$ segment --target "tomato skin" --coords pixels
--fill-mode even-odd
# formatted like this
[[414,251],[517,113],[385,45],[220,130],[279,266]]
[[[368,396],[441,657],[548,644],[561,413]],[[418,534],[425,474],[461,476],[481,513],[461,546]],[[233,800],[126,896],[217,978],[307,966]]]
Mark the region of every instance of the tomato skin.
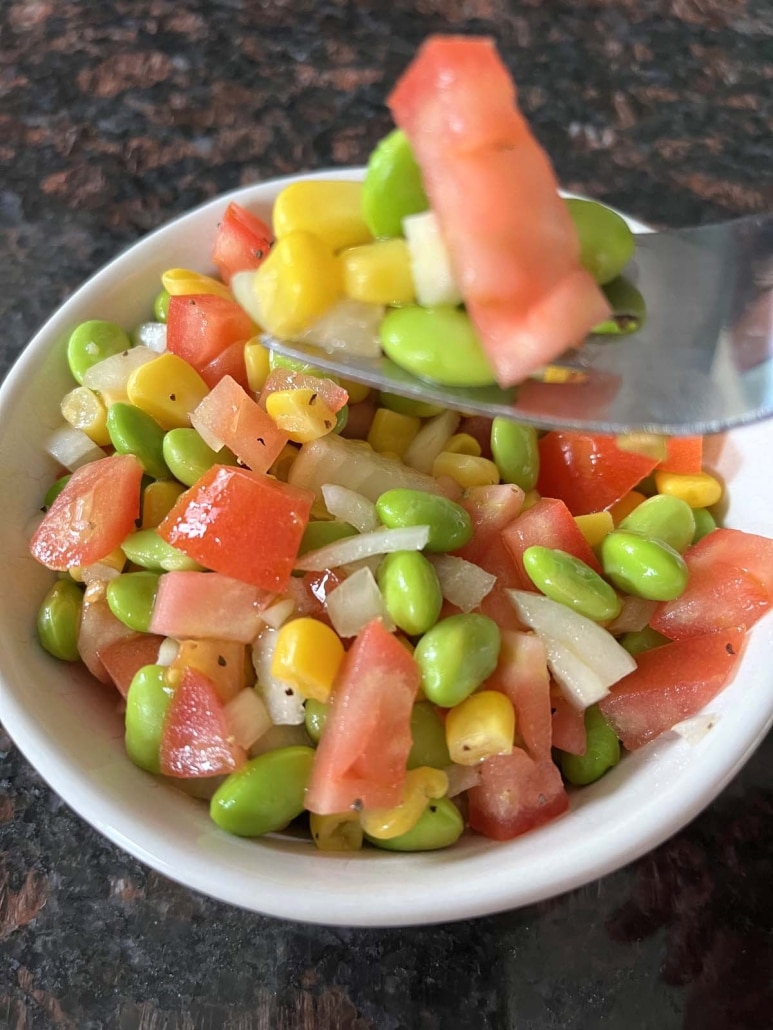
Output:
[[180,778],[194,778],[227,774],[241,767],[246,762],[246,753],[230,737],[222,703],[212,682],[196,668],[188,667],[184,671],[180,682],[173,694],[165,716],[162,730],[159,756],[160,772],[164,775]]
[[192,488],[183,493],[157,529],[163,538],[207,568],[272,592],[279,593],[287,586],[313,502],[313,493],[239,467],[215,465],[203,475]]
[[510,755],[499,755],[486,760],[480,765],[481,782],[467,791],[469,803],[469,823],[471,828],[494,840],[508,840],[550,822],[568,809],[568,799],[559,770],[550,760],[536,761],[520,748],[515,747]]
[[209,294],[193,294],[170,297],[167,319],[167,349],[182,358],[199,372],[236,342],[245,342],[256,334],[257,328],[250,318],[235,301]]
[[30,552],[37,561],[52,570],[65,571],[73,567],[87,566],[99,561],[116,548],[135,527],[135,520],[139,517],[142,470],[141,462],[133,455],[114,454],[77,468],[53,503],[30,541]]
[[660,470],[681,474],[696,474],[702,472],[703,452],[703,437],[698,435],[693,437],[669,437],[666,444],[667,448],[666,457],[657,465]]
[[539,440],[540,468],[537,488],[541,496],[562,499],[573,516],[608,509],[654,470],[658,460],[635,452],[620,450],[613,437],[596,434],[560,431],[551,431]]
[[218,227],[213,248],[212,259],[225,283],[229,284],[232,276],[237,272],[257,268],[268,255],[273,241],[273,232],[258,216],[247,210],[235,202],[230,202]]
[[502,538],[517,570],[521,589],[536,590],[524,567],[523,554],[528,547],[535,545],[561,550],[576,557],[600,574],[601,568],[597,558],[580,531],[565,503],[561,500],[549,497],[544,497],[521,514],[502,531]]
[[715,697],[728,682],[736,670],[744,646],[745,630],[736,628],[666,644],[637,655],[637,669],[613,686],[609,695],[598,706],[627,750],[634,750],[653,740],[678,722],[695,714]]
[[328,814],[356,808],[392,807],[400,802],[411,743],[410,718],[420,679],[418,667],[412,656],[396,637],[385,629],[379,620],[374,620],[363,629],[346,655],[336,682],[329,715],[316,754],[306,798],[306,808],[319,814]]

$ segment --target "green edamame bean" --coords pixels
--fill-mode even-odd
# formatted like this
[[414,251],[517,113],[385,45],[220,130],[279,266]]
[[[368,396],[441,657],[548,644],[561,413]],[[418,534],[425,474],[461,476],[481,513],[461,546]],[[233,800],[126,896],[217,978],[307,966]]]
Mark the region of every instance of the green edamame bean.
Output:
[[171,297],[169,293],[166,289],[162,289],[156,296],[154,300],[153,311],[155,319],[160,322],[167,323],[169,305]]
[[116,402],[110,405],[107,415],[107,429],[112,443],[118,453],[135,455],[140,461],[146,473],[157,479],[170,479],[170,471],[164,459],[163,446],[165,431],[151,416],[134,405],[122,402]]
[[431,801],[418,821],[411,829],[398,836],[387,839],[378,839],[365,834],[365,838],[372,844],[383,850],[404,852],[436,850],[450,846],[458,840],[464,829],[464,821],[456,805],[448,797]]
[[646,627],[639,631],[630,631],[624,634],[619,638],[619,642],[624,649],[630,654],[634,656],[652,648],[657,647],[670,642],[666,637],[649,627]]
[[394,363],[414,375],[448,386],[483,386],[495,384],[495,377],[470,318],[463,310],[450,306],[421,307],[416,304],[389,310],[380,325],[380,337],[383,350]]
[[334,520],[328,521],[312,521],[308,523],[301,540],[299,556],[342,539],[357,535],[357,530],[348,523]]
[[71,474],[68,473],[57,479],[47,490],[43,500],[43,509],[46,510],[51,507],[57,497],[62,491],[69,481]]
[[620,522],[618,529],[639,533],[645,536],[661,540],[680,553],[684,552],[691,543],[695,532],[695,519],[692,508],[682,499],[664,494],[660,494],[648,498],[640,504]]
[[82,605],[82,590],[74,581],[62,579],[57,581],[47,593],[39,609],[37,621],[37,631],[40,642],[46,651],[58,659],[73,662],[78,661],[80,657],[77,645],[77,641]]
[[337,435],[342,433],[348,424],[349,414],[349,405],[345,403],[336,414],[336,422],[332,432]]
[[637,331],[643,324],[646,318],[646,308],[644,299],[639,290],[624,277],[617,277],[602,287],[612,313],[609,318],[593,327],[592,333],[598,335],[624,335]]
[[192,486],[206,471],[216,464],[237,465],[237,458],[226,446],[216,452],[208,446],[194,428],[176,428],[166,432],[163,438],[162,449],[164,461],[174,477],[186,486]]
[[305,718],[305,727],[308,734],[315,745],[318,744],[328,717],[330,708],[329,704],[311,698],[306,700],[304,704]]
[[452,763],[447,746],[445,728],[433,705],[426,702],[418,702],[413,706],[410,722],[412,744],[407,763],[407,768],[412,769],[427,766],[441,770]]
[[402,551],[386,555],[377,569],[377,580],[387,611],[397,626],[410,636],[422,634],[436,624],[444,600],[437,575],[433,566],[419,551]]
[[125,728],[125,744],[127,753],[132,762],[141,768],[154,773],[159,773],[159,751],[164,720],[173,692],[166,679],[166,667],[161,665],[150,665],[140,668],[133,678],[126,699]]
[[539,473],[539,456],[537,432],[533,427],[520,424],[500,416],[493,418],[490,438],[492,455],[503,482],[516,484],[527,493],[535,488]]
[[443,619],[422,636],[415,649],[414,656],[421,672],[421,683],[425,696],[440,707],[452,707],[464,700],[493,672],[497,664],[501,642],[499,627],[491,618],[475,613],[454,615]]
[[228,776],[212,797],[210,811],[212,819],[222,830],[239,836],[254,837],[283,829],[304,810],[304,797],[315,753],[313,748],[303,746],[291,746],[267,752],[251,760],[240,770]]
[[429,203],[424,190],[421,173],[407,137],[401,130],[395,129],[380,141],[370,156],[363,184],[362,201],[363,218],[374,237],[399,237],[403,235],[402,222],[404,217],[428,210]]
[[381,494],[376,503],[376,510],[381,523],[390,528],[398,528],[428,524],[430,532],[426,550],[432,552],[443,552],[456,550],[471,540],[473,529],[470,515],[461,505],[442,496],[405,488],[394,488]]
[[150,528],[133,532],[121,543],[121,548],[129,561],[142,568],[157,572],[168,571],[200,571],[202,567],[183,552],[162,539],[155,528]]
[[691,543],[694,544],[713,531],[717,528],[717,524],[713,516],[709,510],[704,508],[692,509],[695,523],[695,529]]
[[430,418],[442,413],[443,407],[432,403],[385,392],[380,392],[379,397],[380,405],[398,413],[420,418]]
[[106,591],[106,600],[111,611],[118,619],[130,628],[139,632],[148,633],[159,584],[160,574],[148,571],[123,573],[109,581]]
[[652,600],[663,601],[675,599],[682,594],[687,584],[688,570],[684,560],[679,553],[663,541],[646,537],[630,531],[615,530],[606,536],[600,545],[600,556],[605,575],[620,589],[630,594]]
[[596,704],[585,710],[584,717],[587,743],[585,754],[581,756],[563,752],[560,757],[561,768],[565,779],[570,783],[581,787],[596,781],[620,761],[620,742]]
[[616,591],[600,576],[583,561],[564,551],[536,545],[526,548],[523,554],[524,568],[534,585],[546,596],[595,621],[604,622],[614,618],[619,614],[621,603]]
[[85,374],[90,367],[106,358],[131,348],[131,341],[127,333],[119,326],[112,322],[99,320],[91,320],[78,325],[68,340],[67,353],[68,365],[73,376],[79,384],[83,384]]
[[599,284],[606,284],[619,275],[633,255],[635,248],[634,236],[624,219],[609,208],[594,201],[571,198],[565,200],[580,240],[580,259],[583,266]]

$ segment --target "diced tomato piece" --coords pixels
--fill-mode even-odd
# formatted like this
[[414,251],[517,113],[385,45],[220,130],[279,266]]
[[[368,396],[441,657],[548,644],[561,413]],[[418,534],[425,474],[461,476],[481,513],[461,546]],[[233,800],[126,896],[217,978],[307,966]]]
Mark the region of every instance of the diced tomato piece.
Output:
[[94,564],[114,550],[135,527],[135,520],[139,517],[142,465],[134,455],[114,454],[77,468],[53,503],[31,539],[30,550],[33,557],[48,568],[59,571]]
[[234,202],[230,202],[217,229],[212,258],[224,282],[228,285],[235,272],[256,269],[268,255],[273,241],[273,233],[269,226],[256,215]]
[[516,104],[515,87],[491,40],[482,38],[430,36],[387,100],[396,123],[406,134],[414,150],[431,205],[438,218],[460,289],[500,385],[517,383],[584,338],[590,329],[609,315],[609,307],[600,289],[581,265],[578,237],[547,155],[534,138]]
[[172,571],[161,576],[150,625],[151,632],[177,639],[194,638],[210,638],[250,643],[255,639],[262,627],[261,612],[273,598],[274,594],[251,584],[216,572]]
[[140,668],[157,662],[159,650],[163,637],[147,633],[135,632],[120,638],[105,646],[99,648],[98,657],[110,678],[123,697],[127,695],[133,677]]
[[710,533],[689,549],[684,556],[689,572],[687,587],[679,598],[659,604],[650,623],[653,628],[671,639],[677,640],[734,627],[750,628],[773,604],[773,540],[733,529],[718,529]]
[[532,546],[542,546],[563,551],[581,560],[597,572],[602,571],[599,562],[563,501],[544,496],[537,503],[520,514],[502,533],[502,539],[516,567],[521,588],[531,590],[536,589],[524,568],[523,555],[526,549]]
[[392,807],[400,802],[411,743],[410,718],[420,679],[418,667],[411,654],[377,619],[363,629],[345,657],[335,685],[330,712],[317,750],[305,806],[315,813],[328,814],[358,808]]
[[537,489],[544,496],[558,498],[564,501],[573,516],[607,509],[631,490],[657,466],[657,459],[635,452],[620,449],[612,436],[573,432],[551,431],[539,440],[540,468]]
[[278,457],[289,438],[259,404],[231,377],[226,375],[198,405],[192,414],[191,421],[195,428],[213,435],[234,452],[241,462],[254,472],[265,473]]
[[487,416],[475,415],[469,415],[462,418],[457,431],[461,434],[468,434],[476,440],[481,449],[481,456],[488,459],[492,459],[491,444],[491,430],[493,419]]
[[249,386],[244,355],[244,341],[236,341],[228,346],[228,347],[199,370],[201,377],[210,389],[214,388],[225,376],[229,376],[241,386],[245,391],[249,391]]
[[181,357],[199,372],[235,342],[245,342],[256,334],[258,328],[239,305],[234,301],[211,294],[176,295],[170,298],[167,319],[167,349]]
[[205,675],[195,668],[187,668],[173,694],[164,719],[160,745],[160,772],[164,775],[181,778],[194,778],[227,774],[241,767],[247,759],[243,749],[235,743],[230,735],[221,700],[213,684]]
[[702,472],[703,452],[703,437],[698,435],[693,437],[668,437],[666,457],[659,463],[658,468],[662,470],[680,474],[696,474]]
[[571,704],[563,696],[553,696],[552,701],[553,710],[552,721],[552,746],[566,752],[577,755],[584,755],[587,747],[587,735],[584,718],[584,712]]
[[488,837],[497,840],[508,840],[551,821],[568,809],[568,799],[559,770],[550,760],[536,761],[520,748],[516,747],[511,754],[491,757],[480,764],[480,783],[467,791],[470,827]]
[[309,516],[314,497],[312,492],[239,467],[215,465],[203,475],[192,488],[182,494],[158,528],[161,536],[205,567],[272,592],[282,592],[287,586]]
[[259,399],[260,405],[265,409],[267,397],[273,392],[294,389],[310,389],[316,391],[321,399],[333,413],[338,412],[348,401],[348,392],[331,379],[298,372],[285,368],[277,368],[272,370],[266,380]]
[[111,677],[101,658],[102,652],[113,644],[131,637],[134,632],[114,615],[106,600],[106,582],[98,580],[88,586],[84,594],[77,639],[78,651],[81,659],[93,676],[101,682],[110,683]]
[[728,629],[720,632],[671,643],[643,652],[637,656],[637,669],[612,686],[610,693],[598,706],[626,748],[632,751],[653,740],[682,720],[694,715],[717,695],[732,677],[740,660],[745,634],[744,629]]
[[485,689],[499,690],[508,696],[516,712],[516,734],[531,757],[538,761],[550,759],[551,739],[551,712],[550,679],[545,648],[541,640],[533,633],[506,630],[502,634],[499,662],[495,671],[485,684]]

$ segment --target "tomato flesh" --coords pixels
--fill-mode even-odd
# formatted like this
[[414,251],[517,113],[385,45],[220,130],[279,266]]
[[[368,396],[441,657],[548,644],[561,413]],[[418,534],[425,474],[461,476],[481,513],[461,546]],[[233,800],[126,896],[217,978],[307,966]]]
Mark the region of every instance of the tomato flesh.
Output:
[[194,426],[205,428],[233,451],[242,463],[255,472],[266,473],[277,458],[288,441],[288,436],[280,430],[275,422],[257,402],[231,376],[225,375],[195,409],[193,418]]
[[544,497],[517,517],[502,533],[503,541],[514,563],[522,589],[536,590],[524,567],[523,556],[527,548],[538,545],[563,551],[581,560],[596,572],[602,572],[597,558],[585,539],[564,502],[553,498]]
[[510,755],[500,755],[485,760],[480,766],[481,782],[468,790],[469,810],[469,821],[471,828],[495,840],[508,840],[550,822],[568,809],[568,799],[559,770],[550,760],[537,761],[517,746]]
[[250,644],[258,634],[262,625],[260,614],[273,597],[272,593],[237,579],[217,573],[192,571],[175,571],[167,573],[160,578],[150,626],[151,632],[177,639],[219,639]]
[[236,302],[225,298],[210,294],[176,295],[170,298],[167,316],[167,349],[182,358],[199,372],[234,343],[245,342],[256,334],[257,328],[250,318]]
[[214,244],[212,258],[224,282],[229,285],[232,276],[238,272],[257,268],[268,255],[273,241],[273,232],[258,216],[247,210],[235,202],[230,202],[218,227]]
[[549,760],[551,744],[551,713],[550,680],[545,649],[541,640],[534,634],[521,631],[504,631],[502,635],[502,641],[499,660],[496,670],[486,682],[485,688],[499,690],[510,698],[516,713],[516,733],[528,754],[536,760]]
[[246,760],[246,753],[230,736],[221,700],[212,682],[196,668],[188,667],[184,671],[180,682],[173,694],[165,716],[162,730],[159,756],[160,772],[164,775],[180,778],[194,778],[227,774],[241,767]]

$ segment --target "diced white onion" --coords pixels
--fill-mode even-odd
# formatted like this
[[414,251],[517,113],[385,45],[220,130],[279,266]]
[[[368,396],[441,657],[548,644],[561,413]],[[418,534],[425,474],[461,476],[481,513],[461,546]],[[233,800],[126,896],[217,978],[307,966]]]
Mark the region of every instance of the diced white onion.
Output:
[[429,475],[432,470],[435,459],[444,449],[447,443],[457,430],[461,417],[457,412],[447,410],[425,422],[403,455],[403,459],[405,464],[422,473]]
[[271,726],[249,749],[249,754],[251,758],[257,757],[262,754],[282,748],[293,746],[311,746],[312,742],[303,723],[292,725],[284,724]]
[[255,271],[250,270],[236,272],[232,277],[229,285],[236,301],[256,323],[261,324],[261,313],[256,291],[254,289]]
[[89,584],[97,580],[108,581],[117,578],[121,574],[119,570],[108,564],[100,562],[96,562],[91,565],[82,567],[80,571],[81,577],[85,584]]
[[179,645],[178,641],[170,637],[166,637],[160,645],[157,660],[157,664],[166,666],[170,666],[176,658],[179,652]]
[[146,347],[158,354],[165,352],[167,348],[167,324],[156,321],[141,323],[134,334],[138,344]]
[[[208,447],[217,453],[224,446],[224,442],[209,428],[207,420],[198,411],[198,406],[189,415],[191,425],[196,431]],[[202,404],[207,404],[207,398],[205,398]]]
[[322,493],[325,505],[330,514],[348,523],[360,532],[370,532],[378,528],[379,522],[374,503],[362,494],[358,492],[336,484],[323,484]]
[[333,569],[370,556],[404,550],[422,550],[426,545],[429,535],[429,525],[419,525],[392,529],[380,529],[373,532],[346,538],[302,555],[296,562],[295,568],[304,571],[323,571],[327,569]]
[[444,598],[467,614],[478,606],[496,584],[496,576],[487,572],[478,565],[456,556],[441,554],[428,555],[436,572]]
[[108,357],[88,368],[84,375],[83,385],[101,392],[125,392],[126,384],[132,372],[137,368],[158,356],[155,352],[146,346],[139,345]]
[[105,451],[97,445],[82,431],[67,424],[60,427],[49,436],[44,445],[46,451],[65,468],[72,472],[83,465],[106,457]]
[[291,598],[283,598],[265,609],[261,613],[261,619],[270,627],[277,630],[293,613],[295,609],[295,601]]
[[404,217],[402,225],[409,252],[412,276],[418,303],[426,307],[441,304],[457,305],[463,301],[453,273],[448,249],[433,210]]
[[692,746],[697,745],[717,723],[719,716],[711,713],[700,713],[674,725],[671,730],[676,733]]
[[264,702],[253,688],[244,688],[224,706],[224,714],[229,732],[237,744],[246,749],[250,748],[263,734],[269,730],[272,724],[268,711]]
[[457,796],[467,790],[479,784],[481,773],[481,768],[480,764],[473,766],[464,766],[453,763],[444,769],[448,779],[448,785],[447,796],[450,798]]
[[340,351],[353,356],[364,357],[378,357],[381,353],[379,329],[384,316],[385,307],[352,299],[345,298],[334,304],[314,323],[295,337],[298,341],[316,346],[328,352]]
[[617,636],[627,632],[638,632],[644,629],[649,623],[657,606],[657,602],[629,595],[623,599],[620,612],[616,618],[609,623],[606,627],[610,633]]
[[392,630],[394,625],[388,614],[383,598],[372,572],[367,567],[363,567],[347,578],[327,595],[326,610],[334,628],[340,637],[346,638],[356,636],[362,628],[374,619],[381,619],[387,629]]
[[257,690],[268,710],[272,723],[279,725],[298,725],[304,722],[305,716],[302,697],[287,683],[272,676],[271,671],[272,660],[277,641],[278,631],[267,626],[258,636],[252,646],[252,661],[257,677]]

